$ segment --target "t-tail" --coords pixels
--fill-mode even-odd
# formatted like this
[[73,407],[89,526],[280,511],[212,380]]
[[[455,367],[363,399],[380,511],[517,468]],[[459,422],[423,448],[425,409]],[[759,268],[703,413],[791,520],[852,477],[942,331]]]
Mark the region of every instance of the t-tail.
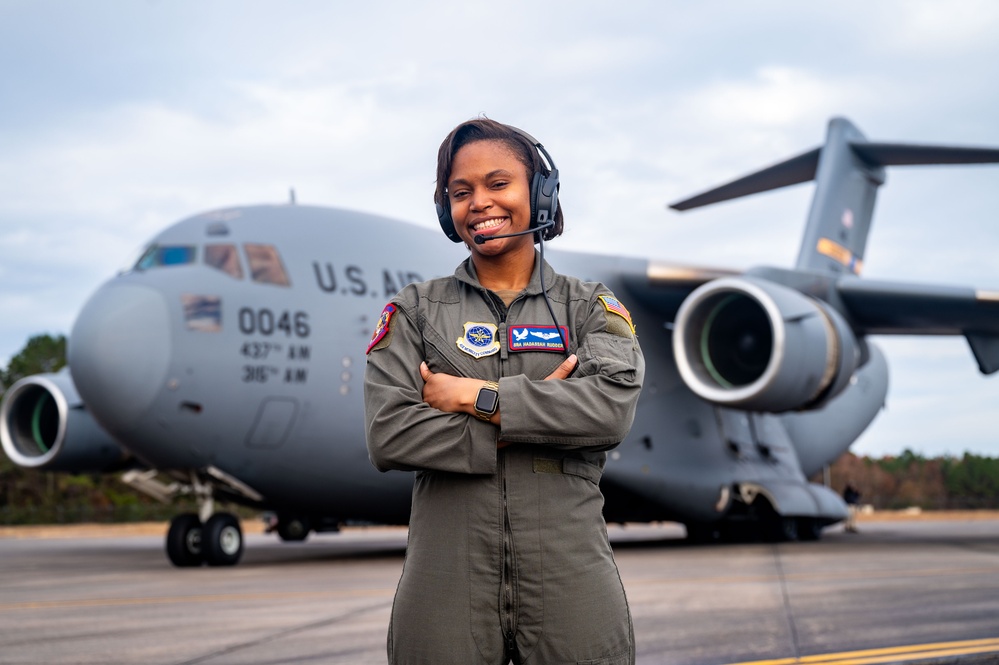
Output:
[[838,274],[860,275],[878,187],[885,182],[885,166],[947,164],[999,163],[999,150],[989,148],[933,146],[869,142],[851,122],[844,118],[833,118],[829,123],[826,141],[824,145],[690,198],[671,204],[671,208],[681,211],[787,186],[815,180],[816,187],[796,265],[799,270]]

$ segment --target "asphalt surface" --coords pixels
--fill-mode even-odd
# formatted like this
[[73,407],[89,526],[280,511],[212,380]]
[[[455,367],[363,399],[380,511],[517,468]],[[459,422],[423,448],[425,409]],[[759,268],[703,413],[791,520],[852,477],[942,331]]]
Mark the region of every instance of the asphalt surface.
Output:
[[[860,534],[848,534],[834,526],[818,543],[689,545],[678,525],[613,527],[610,531],[634,618],[639,664],[714,665],[766,661],[771,665],[795,663],[999,663],[999,520],[862,522]],[[74,536],[69,538],[0,537],[0,664],[158,664],[168,665],[384,663],[385,635],[393,593],[404,560],[404,529],[355,529],[291,545],[269,536],[250,533],[242,562],[234,568],[174,569],[166,559],[161,535]]]

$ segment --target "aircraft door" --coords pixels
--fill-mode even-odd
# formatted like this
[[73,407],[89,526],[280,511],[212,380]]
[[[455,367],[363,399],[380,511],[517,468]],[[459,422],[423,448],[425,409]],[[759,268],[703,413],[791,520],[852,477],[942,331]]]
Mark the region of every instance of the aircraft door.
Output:
[[276,449],[281,447],[285,442],[293,426],[298,410],[298,401],[292,398],[284,397],[271,397],[263,400],[258,411],[255,419],[246,439],[246,447],[257,449]]

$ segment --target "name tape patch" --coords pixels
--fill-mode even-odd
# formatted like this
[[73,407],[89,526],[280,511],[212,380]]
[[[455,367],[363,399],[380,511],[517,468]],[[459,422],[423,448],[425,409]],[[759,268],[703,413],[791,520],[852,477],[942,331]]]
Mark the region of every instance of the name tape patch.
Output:
[[[532,351],[564,352],[565,348],[562,339],[562,335],[567,343],[569,338],[567,326],[561,326],[557,329],[554,325],[513,325],[508,328],[508,347],[511,352]],[[563,332],[561,337],[559,333],[559,328]]]

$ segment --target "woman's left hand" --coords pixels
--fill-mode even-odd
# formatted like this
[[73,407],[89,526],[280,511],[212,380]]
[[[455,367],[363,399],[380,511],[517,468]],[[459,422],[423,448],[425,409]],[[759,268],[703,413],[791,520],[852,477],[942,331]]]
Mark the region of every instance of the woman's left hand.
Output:
[[429,405],[441,411],[452,413],[463,413],[474,414],[474,404],[479,390],[483,384],[482,380],[454,376],[449,374],[432,372],[424,361],[420,366],[421,376],[425,382],[422,393],[424,401]]

